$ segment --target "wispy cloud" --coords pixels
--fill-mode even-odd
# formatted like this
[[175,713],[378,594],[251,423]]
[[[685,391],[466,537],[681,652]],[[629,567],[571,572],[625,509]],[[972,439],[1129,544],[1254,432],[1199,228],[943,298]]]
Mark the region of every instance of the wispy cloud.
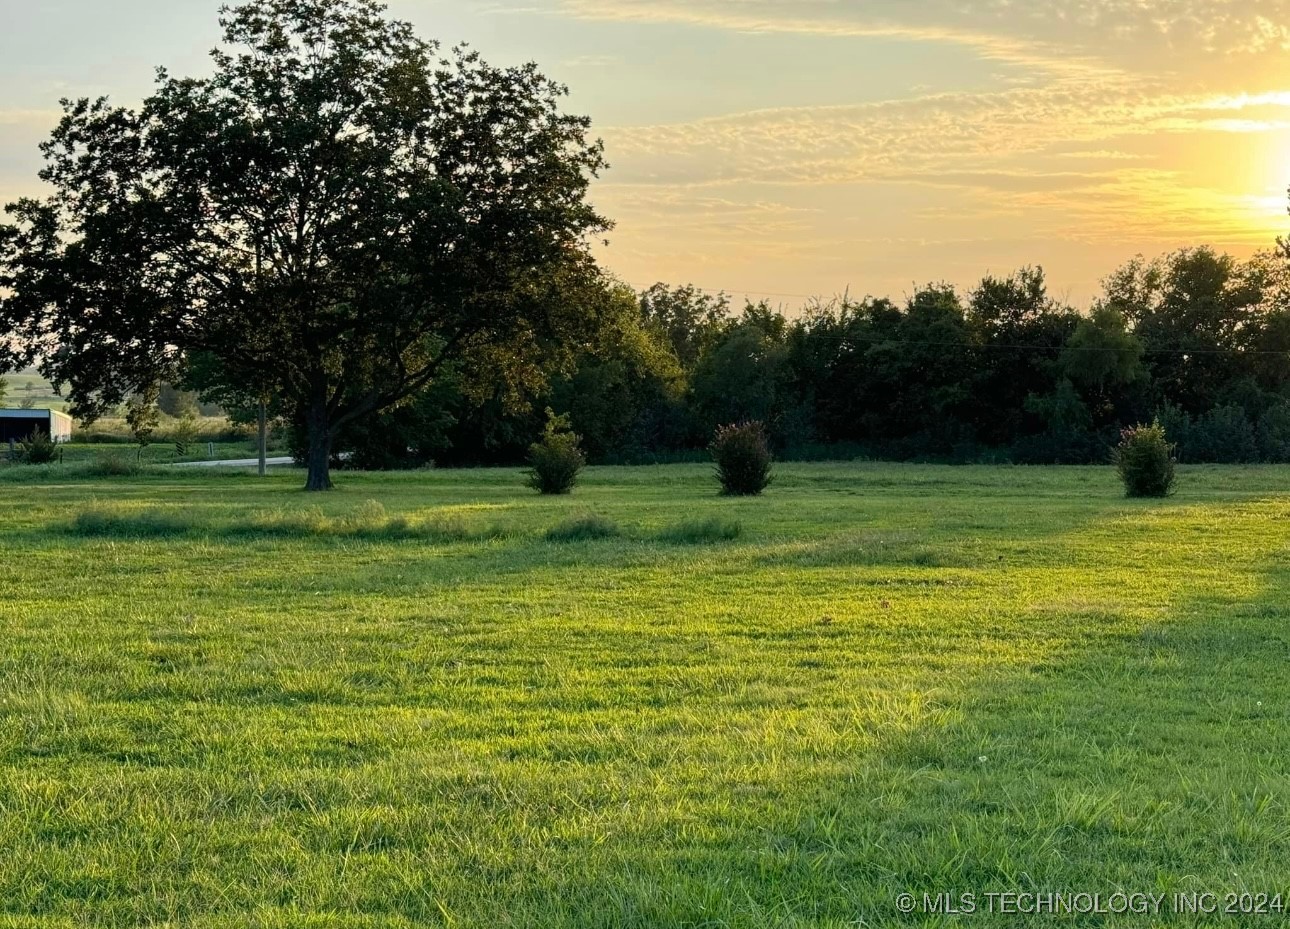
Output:
[[726,0],[560,0],[565,14],[586,18],[651,23],[679,23],[742,31],[800,33],[846,37],[893,37],[962,44],[976,49],[983,55],[1068,72],[1087,69],[1095,63],[1141,68],[1144,64],[1186,66],[1176,53],[1223,55],[1281,52],[1290,46],[1290,5],[1283,0],[988,0]]

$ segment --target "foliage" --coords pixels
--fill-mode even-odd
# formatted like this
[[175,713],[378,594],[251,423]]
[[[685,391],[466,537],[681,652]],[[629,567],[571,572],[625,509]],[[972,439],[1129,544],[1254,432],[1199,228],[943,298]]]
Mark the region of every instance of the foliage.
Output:
[[691,370],[728,326],[730,305],[728,297],[724,293],[712,295],[690,285],[671,287],[659,282],[642,293],[639,298],[640,316],[645,326],[662,338],[671,348],[676,360],[684,370]]
[[148,385],[128,399],[126,406],[125,420],[138,451],[138,456],[141,457],[143,449],[150,444],[152,437],[160,422],[160,411],[157,405],[158,386]]
[[964,315],[971,340],[978,349],[970,364],[973,369],[969,382],[976,406],[972,417],[976,437],[990,444],[1003,443],[1027,430],[1026,399],[1051,391],[1063,346],[1068,345],[1078,320],[1072,309],[1050,298],[1043,269],[1026,267],[1007,278],[987,277],[970,293]]
[[181,418],[190,412],[194,418],[198,416],[215,416],[223,413],[217,404],[201,404],[197,391],[181,388],[168,383],[161,383],[159,387],[157,406],[166,415],[176,418]]
[[1182,460],[1226,463],[1245,463],[1259,460],[1259,455],[1255,427],[1241,407],[1230,404],[1212,409],[1193,421],[1188,432],[1187,443],[1183,450],[1186,457]]
[[1062,379],[1052,394],[1041,396],[1033,395],[1026,400],[1025,409],[1040,419],[1046,425],[1043,432],[1021,438],[1013,444],[1013,458],[1021,463],[1034,464],[1085,464],[1106,459],[1107,445],[1093,428],[1093,419],[1088,407],[1070,379]]
[[1060,354],[1059,367],[1066,378],[1103,405],[1113,403],[1114,392],[1138,381],[1144,377],[1142,344],[1135,334],[1129,330],[1124,315],[1111,304],[1098,302],[1089,317],[1080,319],[1075,325]]
[[1145,352],[1151,378],[1158,391],[1192,415],[1199,414],[1211,406],[1224,384],[1240,376],[1241,351],[1261,328],[1263,293],[1259,276],[1230,257],[1206,248],[1187,249],[1150,263],[1138,258],[1117,271],[1106,282],[1105,304],[1126,316]]
[[682,421],[684,370],[661,331],[642,319],[634,294],[623,287],[606,291],[598,329],[578,356],[573,370],[552,380],[551,405],[568,414],[588,456],[602,462],[655,448],[687,440],[687,424]]
[[1258,439],[1261,454],[1266,461],[1285,463],[1290,462],[1290,399],[1279,403],[1266,410],[1260,419],[1258,429]]
[[1165,497],[1173,492],[1176,477],[1175,470],[1174,446],[1170,445],[1163,427],[1156,421],[1150,426],[1141,425],[1123,430],[1120,443],[1115,451],[1114,460],[1129,497]]
[[529,458],[531,469],[528,473],[527,482],[529,486],[543,494],[556,495],[568,494],[572,491],[586,462],[580,447],[580,438],[572,431],[568,416],[557,415],[548,409],[548,418],[541,440],[530,447]]
[[583,293],[600,286],[587,241],[609,227],[586,201],[587,187],[604,164],[601,144],[588,138],[589,120],[560,112],[566,90],[528,65],[496,69],[463,47],[443,56],[406,23],[387,19],[376,0],[263,0],[223,10],[223,39],[209,76],[182,80],[160,70],[154,93],[135,111],[100,100],[71,100],[47,145],[41,177],[55,189],[47,200],[26,199],[12,206],[15,223],[0,228],[0,292],[9,292],[0,323],[20,340],[7,365],[30,362],[51,338],[62,348],[44,359],[44,372],[57,384],[68,383],[74,415],[89,420],[157,382],[183,383],[189,359],[202,354],[209,362],[203,390],[231,386],[251,397],[279,396],[308,437],[309,489],[326,489],[336,429],[415,395],[454,363],[516,393],[543,381],[542,359],[563,358],[589,320]]
[[716,465],[715,472],[724,494],[734,496],[753,496],[761,494],[771,481],[772,457],[764,425],[758,420],[721,426],[717,429],[710,447],[710,452]]
[[198,425],[196,415],[196,409],[194,405],[184,405],[181,414],[171,427],[171,435],[177,456],[182,457],[186,456],[189,452],[190,447],[196,439],[198,432]]
[[51,463],[59,459],[59,446],[49,435],[46,431],[36,428],[27,437],[18,443],[18,460],[26,464],[37,465]]
[[769,421],[777,417],[783,406],[787,355],[787,347],[784,340],[788,322],[763,304],[748,307],[740,321],[727,329],[701,358],[692,376],[692,403],[705,433],[709,434],[721,424],[742,421]]

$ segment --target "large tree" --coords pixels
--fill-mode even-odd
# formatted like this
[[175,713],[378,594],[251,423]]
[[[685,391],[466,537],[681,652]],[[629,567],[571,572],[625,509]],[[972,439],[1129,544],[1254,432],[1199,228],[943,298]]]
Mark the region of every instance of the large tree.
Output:
[[201,355],[206,372],[243,391],[280,398],[308,433],[308,488],[327,489],[332,439],[339,426],[412,397],[450,366],[516,385],[542,371],[536,356],[562,344],[597,304],[577,296],[596,279],[586,242],[609,226],[585,200],[589,182],[604,165],[601,145],[588,137],[589,121],[561,112],[563,90],[531,66],[495,69],[464,48],[444,56],[403,22],[388,20],[377,0],[260,0],[220,11],[224,37],[209,78],[175,78],[160,70],[154,93],[136,111],[111,105],[106,99],[65,101],[63,120],[43,148],[51,196],[10,205],[13,223],[0,227],[0,322],[20,337],[0,364],[38,363],[54,382],[67,385],[74,413],[89,419],[163,380],[180,381],[189,359]]

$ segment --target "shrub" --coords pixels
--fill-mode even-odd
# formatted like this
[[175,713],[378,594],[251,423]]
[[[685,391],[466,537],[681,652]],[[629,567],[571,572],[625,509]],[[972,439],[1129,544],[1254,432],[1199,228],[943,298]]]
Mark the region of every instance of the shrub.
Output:
[[1258,434],[1261,454],[1267,461],[1284,463],[1290,461],[1290,401],[1282,401],[1266,410],[1260,420]]
[[1194,460],[1191,455],[1191,434],[1193,419],[1186,411],[1174,404],[1166,402],[1156,413],[1155,417],[1174,446],[1176,460],[1189,463]]
[[1227,463],[1240,463],[1256,461],[1259,457],[1255,429],[1245,411],[1239,406],[1228,404],[1213,409],[1192,422],[1188,443],[1185,449],[1188,461]]
[[1120,443],[1115,452],[1115,464],[1126,489],[1127,495],[1131,497],[1165,497],[1172,492],[1175,481],[1175,469],[1174,448],[1168,441],[1163,427],[1156,421],[1150,426],[1140,425],[1123,430]]
[[46,434],[38,429],[34,429],[31,433],[19,443],[18,459],[25,463],[34,465],[51,463],[59,458],[59,450],[57,444]]
[[171,433],[177,457],[184,457],[188,455],[190,447],[196,440],[198,427],[195,410],[191,406],[187,406],[174,424]]
[[529,451],[530,470],[528,474],[528,485],[543,494],[558,495],[571,492],[586,462],[580,447],[580,439],[571,429],[568,417],[563,415],[557,416],[548,408],[548,418],[541,441],[532,445]]
[[623,534],[615,522],[603,516],[589,514],[558,524],[546,532],[545,537],[547,541],[561,543],[599,540],[617,537]]
[[759,495],[771,481],[772,458],[764,424],[758,421],[726,425],[717,429],[709,450],[716,465],[715,472],[725,495],[748,496]]

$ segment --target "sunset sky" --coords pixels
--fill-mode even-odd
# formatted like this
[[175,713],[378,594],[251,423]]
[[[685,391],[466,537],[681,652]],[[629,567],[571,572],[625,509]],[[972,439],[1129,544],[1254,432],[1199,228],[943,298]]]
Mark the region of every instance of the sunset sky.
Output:
[[[933,278],[967,286],[982,275],[1042,263],[1057,294],[1082,304],[1109,270],[1136,253],[1152,254],[1203,242],[1243,255],[1271,245],[1290,225],[1285,209],[1290,173],[1290,0],[492,0],[394,0],[391,11],[448,44],[466,39],[497,64],[532,59],[571,88],[570,109],[591,115],[613,165],[593,191],[596,204],[618,224],[602,262],[622,279],[642,287],[659,280],[772,298],[788,305],[840,292],[900,295]],[[199,73],[218,34],[215,0],[0,0],[0,197],[37,192],[38,144],[56,120],[58,97],[106,94],[131,104],[148,92],[154,66]]]

